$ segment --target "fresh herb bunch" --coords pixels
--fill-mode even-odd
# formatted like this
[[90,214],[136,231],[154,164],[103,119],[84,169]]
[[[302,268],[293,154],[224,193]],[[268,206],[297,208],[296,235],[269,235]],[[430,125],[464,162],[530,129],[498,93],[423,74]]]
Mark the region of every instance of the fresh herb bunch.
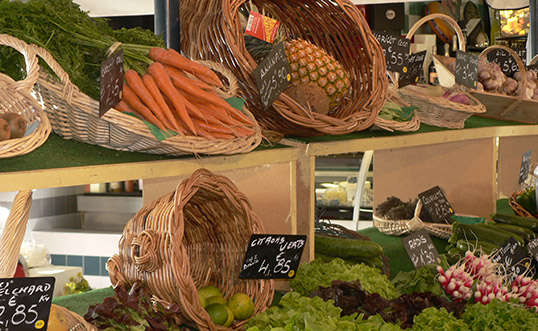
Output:
[[[100,65],[105,58],[110,47],[117,42],[122,42],[121,47],[124,51],[124,66],[142,72],[151,61],[146,55],[152,46],[164,46],[163,39],[150,32],[138,28],[115,31],[109,27],[106,20],[102,18],[92,18],[77,5],[70,0],[30,0],[25,2],[5,0],[0,0],[0,31],[25,41],[45,48],[68,74],[72,82],[85,93],[95,99],[99,99],[99,87]],[[0,50],[0,70],[17,80],[23,78],[25,74],[24,60],[18,52],[3,46]]]

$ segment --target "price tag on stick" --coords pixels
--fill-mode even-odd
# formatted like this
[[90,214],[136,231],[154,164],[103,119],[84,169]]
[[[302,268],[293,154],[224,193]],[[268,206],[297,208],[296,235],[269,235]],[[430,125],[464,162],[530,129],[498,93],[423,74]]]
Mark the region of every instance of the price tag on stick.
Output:
[[510,53],[503,49],[497,49],[488,53],[487,58],[489,62],[494,62],[498,64],[504,74],[509,77],[513,77],[515,73],[519,71],[519,68],[516,61]]
[[402,239],[402,243],[412,262],[415,268],[421,267],[425,265],[434,264],[440,263],[440,258],[439,254],[430,237],[426,230],[423,229],[403,238]]
[[456,55],[456,62],[455,79],[456,83],[466,86],[473,89],[477,89],[478,57],[469,53],[457,50]]
[[531,158],[532,150],[530,150],[523,154],[522,159],[519,176],[518,184],[521,184],[527,180],[530,169],[531,163]]
[[520,244],[520,243],[513,238],[511,238],[500,247],[497,253],[492,257],[492,262],[502,264],[504,268],[503,268],[502,272],[508,274],[510,284],[518,275],[525,273],[530,266],[530,260],[524,248]]
[[400,88],[410,84],[418,82],[420,77],[423,72],[423,65],[427,51],[423,51],[418,53],[413,54],[409,57],[408,68],[407,72],[401,74],[398,83],[398,87]]
[[267,234],[252,234],[239,277],[241,279],[289,279],[295,276],[302,254],[306,241],[306,235],[289,235]]
[[100,89],[99,112],[100,117],[104,115],[109,109],[113,107],[122,99],[123,83],[123,49],[121,49],[107,58],[102,64],[100,74]]
[[436,186],[418,195],[423,205],[426,209],[432,218],[434,222],[443,222],[447,220],[447,219],[455,213],[449,202],[446,196],[439,186]]
[[291,69],[285,53],[284,44],[281,42],[275,46],[271,52],[258,66],[253,72],[259,92],[264,110],[268,109],[290,83],[291,79]]
[[387,70],[400,73],[405,73],[408,71],[408,67],[410,48],[410,40],[405,38],[384,33],[377,31],[373,31],[374,35],[381,45],[386,60]]
[[49,317],[53,294],[55,279],[54,277],[33,277],[29,278],[22,278],[0,279],[0,330],[5,330],[14,331],[47,330],[47,326]]

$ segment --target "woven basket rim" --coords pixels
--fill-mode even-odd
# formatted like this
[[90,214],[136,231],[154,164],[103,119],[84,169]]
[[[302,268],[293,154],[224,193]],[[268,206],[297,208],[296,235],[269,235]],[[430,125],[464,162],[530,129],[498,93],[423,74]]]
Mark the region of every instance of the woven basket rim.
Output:
[[536,217],[529,212],[524,208],[517,202],[517,196],[524,192],[524,190],[518,190],[510,195],[509,200],[509,204],[514,212],[517,214],[515,215],[531,218],[535,218],[536,220]]
[[451,101],[448,99],[441,96],[430,96],[419,92],[422,87],[409,85],[399,89],[402,93],[415,99],[419,99],[426,102],[430,102],[436,105],[440,108],[444,108],[456,112],[462,112],[471,114],[485,113],[487,108],[481,103],[473,96],[468,91],[460,90],[474,103],[471,105],[467,105],[460,103]]

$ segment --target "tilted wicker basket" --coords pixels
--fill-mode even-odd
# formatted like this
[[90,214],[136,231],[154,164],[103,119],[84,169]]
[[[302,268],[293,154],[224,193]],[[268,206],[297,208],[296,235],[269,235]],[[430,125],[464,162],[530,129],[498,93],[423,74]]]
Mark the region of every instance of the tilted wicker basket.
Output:
[[524,217],[533,218],[537,218],[533,215],[518,203],[517,200],[518,195],[522,194],[525,191],[515,191],[509,198],[509,204],[513,211],[514,211],[516,215]]
[[[243,109],[247,116],[253,119],[253,128],[254,134],[245,138],[223,139],[210,140],[202,137],[186,136],[174,136],[161,141],[157,140],[145,123],[136,117],[128,115],[111,108],[103,117],[99,117],[99,102],[91,98],[82,92],[70,81],[69,76],[46,50],[33,44],[38,56],[44,59],[58,77],[59,81],[41,69],[36,90],[43,100],[46,111],[51,121],[54,132],[66,139],[72,139],[117,150],[172,155],[199,154],[233,154],[250,152],[261,143],[261,130],[251,114],[247,109]],[[230,81],[228,87],[235,86],[236,82]],[[217,66],[222,70],[228,70],[221,66]],[[234,77],[230,73],[227,77]]]
[[0,34],[0,45],[12,47],[20,52],[25,57],[26,71],[27,74],[25,79],[20,81],[14,81],[11,77],[0,73],[0,114],[5,113],[16,113],[22,116],[27,122],[27,134],[21,138],[17,138],[0,141],[0,158],[7,158],[29,153],[43,144],[49,136],[51,131],[51,127],[50,122],[45,113],[34,97],[30,94],[38,78],[38,61],[35,53],[31,46],[16,38],[5,34]]
[[[200,303],[197,289],[207,285],[217,286],[228,300],[236,291],[248,294],[254,301],[256,313],[266,310],[273,296],[273,280],[240,280],[239,275],[250,237],[253,233],[263,233],[263,226],[252,210],[248,200],[229,179],[204,169],[199,169],[178,185],[176,191],[163,196],[142,208],[127,224],[119,243],[119,254],[112,257],[106,265],[113,285],[123,285],[129,288],[136,280],[144,283],[157,301],[165,305],[172,303],[179,305],[181,312],[180,321],[204,330],[227,330],[228,328],[215,325]],[[232,328],[239,328],[244,322],[233,324]]]
[[350,96],[344,100],[330,116],[317,113],[303,107],[283,93],[268,110],[264,110],[253,74],[257,64],[246,48],[239,10],[241,6],[251,3],[245,0],[186,0],[181,2],[180,14],[182,45],[182,50],[192,58],[220,61],[229,66],[240,83],[240,95],[247,100],[248,107],[264,128],[285,134],[303,136],[326,134],[343,134],[366,129],[373,125],[378,112],[383,106],[386,98],[387,88],[386,67],[381,47],[357,7],[349,0],[300,0],[272,1],[254,0],[250,2],[267,15],[277,18],[281,22],[280,29],[288,39],[299,38],[310,41],[333,55],[351,75],[352,90]]

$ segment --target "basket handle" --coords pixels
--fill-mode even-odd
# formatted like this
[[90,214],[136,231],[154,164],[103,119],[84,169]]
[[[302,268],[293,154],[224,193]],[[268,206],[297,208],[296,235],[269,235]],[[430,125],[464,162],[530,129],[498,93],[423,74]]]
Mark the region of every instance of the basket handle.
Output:
[[413,25],[409,31],[406,36],[407,39],[411,39],[418,29],[426,22],[437,19],[441,19],[450,25],[456,33],[458,41],[459,46],[459,50],[464,51],[466,50],[465,43],[465,39],[462,31],[457,22],[451,17],[444,14],[436,13],[434,14],[430,14],[422,18]]
[[23,41],[7,34],[0,34],[0,45],[12,47],[18,51],[24,56],[26,68],[27,75],[25,79],[19,81],[15,81],[10,77],[6,75],[13,83],[14,88],[21,91],[30,92],[37,81],[39,75],[38,70],[39,72],[38,60],[35,52],[32,47]]
[[532,59],[529,64],[530,65],[536,64],[538,61],[538,55],[535,55]]
[[0,242],[0,278],[11,278],[15,273],[20,252],[20,248],[25,235],[28,220],[32,201],[32,191],[20,191],[16,196],[12,205]]

